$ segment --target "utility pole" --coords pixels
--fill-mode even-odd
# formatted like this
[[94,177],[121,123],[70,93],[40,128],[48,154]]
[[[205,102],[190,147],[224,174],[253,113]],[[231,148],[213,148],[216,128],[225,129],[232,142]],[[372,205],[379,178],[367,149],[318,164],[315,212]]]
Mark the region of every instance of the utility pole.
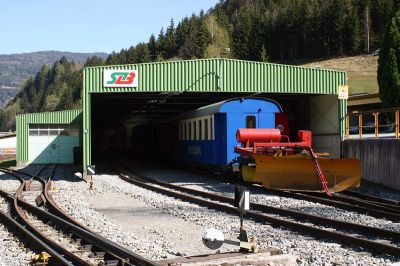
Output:
[[369,54],[370,48],[370,40],[369,23],[369,5],[367,5],[365,9],[365,15],[364,13],[365,19],[365,24],[366,40],[366,48],[367,54]]

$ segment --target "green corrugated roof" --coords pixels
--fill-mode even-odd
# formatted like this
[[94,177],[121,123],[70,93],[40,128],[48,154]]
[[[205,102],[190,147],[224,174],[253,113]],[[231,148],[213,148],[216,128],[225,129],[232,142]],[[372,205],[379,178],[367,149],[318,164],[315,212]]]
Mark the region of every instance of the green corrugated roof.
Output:
[[[98,92],[168,92],[179,91],[202,92],[211,92],[215,91],[224,92],[301,93],[324,94],[337,94],[338,85],[347,85],[347,72],[323,69],[248,61],[228,59],[203,59],[201,60],[173,61],[138,64],[92,67],[84,69],[84,89],[87,93]],[[104,88],[102,84],[104,69],[123,70],[138,70],[138,88]]]

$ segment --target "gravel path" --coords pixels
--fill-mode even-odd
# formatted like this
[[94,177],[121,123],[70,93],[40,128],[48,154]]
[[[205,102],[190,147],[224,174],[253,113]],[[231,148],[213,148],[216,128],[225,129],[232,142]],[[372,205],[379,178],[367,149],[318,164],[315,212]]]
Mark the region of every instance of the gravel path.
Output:
[[[211,210],[154,193],[125,182],[114,175],[99,175],[94,177],[95,190],[88,190],[84,182],[57,181],[56,186],[62,189],[54,194],[54,198],[60,206],[69,212],[78,220],[120,244],[125,246],[151,259],[170,257],[189,254],[193,251],[187,249],[181,251],[175,243],[180,241],[181,234],[174,232],[191,231],[187,227],[188,223],[193,224],[198,228],[208,228],[213,227],[223,231],[227,238],[238,234],[238,217]],[[319,241],[309,237],[305,237],[289,231],[278,228],[274,228],[267,224],[261,224],[250,221],[244,221],[249,234],[256,236],[262,248],[275,247],[280,249],[286,254],[291,254],[297,256],[297,265],[388,265],[400,259],[383,256],[374,257],[367,253],[349,249],[338,244],[325,241]],[[157,227],[144,233],[145,239],[126,233],[121,225],[100,212],[93,209],[90,204],[90,198],[95,198],[105,194],[111,195],[115,193],[122,196],[117,201],[125,200],[133,203],[138,200],[147,207],[151,206],[156,211],[177,218],[182,222],[175,224],[176,230],[169,233],[161,230]],[[226,185],[220,187],[207,183],[211,190],[222,191]],[[160,219],[159,213],[153,219]],[[173,239],[175,234],[177,238]]]

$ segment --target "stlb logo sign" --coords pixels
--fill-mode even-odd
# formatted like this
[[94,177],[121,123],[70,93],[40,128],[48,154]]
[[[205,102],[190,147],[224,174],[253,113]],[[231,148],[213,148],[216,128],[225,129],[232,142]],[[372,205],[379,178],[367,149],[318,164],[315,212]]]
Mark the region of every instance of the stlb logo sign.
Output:
[[104,70],[103,75],[103,86],[106,87],[137,87],[138,83],[138,75],[137,70],[131,70],[127,71],[123,70]]

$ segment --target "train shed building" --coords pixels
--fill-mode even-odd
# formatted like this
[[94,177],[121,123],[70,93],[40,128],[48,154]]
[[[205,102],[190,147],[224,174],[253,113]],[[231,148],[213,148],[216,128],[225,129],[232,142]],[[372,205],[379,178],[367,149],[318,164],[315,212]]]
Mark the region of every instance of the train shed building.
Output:
[[[347,76],[345,72],[321,69],[227,59],[205,59],[201,60],[173,61],[126,65],[92,67],[83,69],[83,100],[82,113],[76,113],[75,119],[51,120],[53,115],[22,115],[17,117],[17,131],[18,137],[17,158],[18,162],[38,162],[28,158],[33,148],[30,144],[36,136],[27,134],[37,126],[36,117],[41,117],[43,124],[50,124],[50,120],[55,123],[68,124],[81,116],[82,121],[80,135],[76,143],[67,147],[70,149],[79,142],[83,151],[83,169],[106,157],[123,155],[127,148],[135,149],[134,140],[140,132],[139,128],[144,125],[162,124],[172,120],[182,113],[231,98],[251,97],[266,97],[278,102],[289,117],[290,132],[294,134],[299,129],[310,129],[313,133],[313,142],[316,149],[320,148],[329,151],[336,157],[340,156],[340,143],[344,135],[346,101],[338,98],[339,87],[347,84]],[[179,137],[164,134],[160,131],[157,138],[163,138],[165,142],[169,142],[171,137]],[[168,149],[168,145],[152,145],[153,153],[158,153],[158,149]],[[45,149],[44,145],[35,149]],[[46,162],[45,158],[39,162]]]
[[82,145],[82,134],[81,130],[82,120],[82,110],[66,110],[66,111],[34,113],[19,115],[16,118],[17,149],[16,158],[18,165],[50,163],[70,164],[74,162],[74,148]]

